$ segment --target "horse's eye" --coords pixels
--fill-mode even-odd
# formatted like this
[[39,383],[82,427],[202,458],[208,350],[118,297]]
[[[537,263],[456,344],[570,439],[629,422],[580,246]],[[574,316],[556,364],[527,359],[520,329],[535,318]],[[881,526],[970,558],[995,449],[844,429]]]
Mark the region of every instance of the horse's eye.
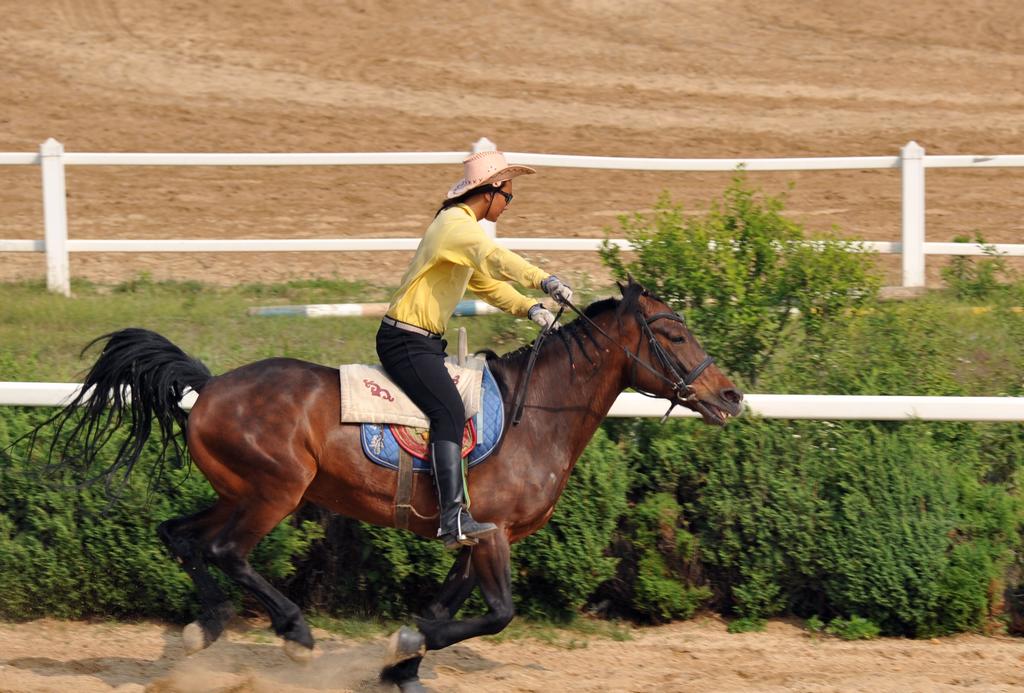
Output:
[[685,337],[681,336],[672,336],[669,338],[671,342],[676,343],[681,343],[685,342]]

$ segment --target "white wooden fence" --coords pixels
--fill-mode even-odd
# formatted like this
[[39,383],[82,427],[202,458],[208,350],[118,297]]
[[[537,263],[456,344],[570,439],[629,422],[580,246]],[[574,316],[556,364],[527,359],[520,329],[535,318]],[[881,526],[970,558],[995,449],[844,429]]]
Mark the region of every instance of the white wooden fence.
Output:
[[[259,239],[215,240],[77,240],[68,238],[65,180],[65,165],[138,166],[228,166],[459,165],[467,152],[337,153],[66,153],[61,143],[51,138],[41,145],[39,153],[0,153],[0,165],[37,165],[41,166],[45,240],[0,240],[0,252],[46,252],[48,289],[68,296],[70,292],[69,252],[212,252],[413,250],[419,238],[267,240]],[[902,253],[902,284],[907,287],[925,286],[925,255],[980,255],[986,253],[986,245],[953,243],[930,243],[925,241],[925,168],[965,168],[1024,167],[1024,155],[925,155],[923,148],[911,140],[897,156],[736,159],[695,159],[580,156],[505,152],[511,162],[525,165],[577,168],[660,171],[732,171],[741,166],[749,171],[873,169],[901,169],[902,186],[902,241],[861,242],[867,248],[882,253]],[[604,239],[502,238],[502,245],[514,250],[596,250]],[[1024,244],[995,244],[996,253],[1024,257]],[[473,145],[473,151],[495,147],[489,140],[482,139]],[[630,248],[624,239],[612,239],[619,247]]]
[[[944,397],[922,396],[847,396],[748,394],[745,400],[748,411],[766,418],[821,420],[902,420],[915,419],[931,421],[1024,421],[1024,397]],[[67,402],[82,386],[74,383],[0,382],[0,406],[57,406]],[[622,393],[608,414],[612,417],[661,417],[666,411],[668,402],[634,393]],[[678,407],[672,412],[672,417],[697,417],[695,413]],[[182,401],[182,407],[191,408],[196,398],[195,393],[189,392]]]

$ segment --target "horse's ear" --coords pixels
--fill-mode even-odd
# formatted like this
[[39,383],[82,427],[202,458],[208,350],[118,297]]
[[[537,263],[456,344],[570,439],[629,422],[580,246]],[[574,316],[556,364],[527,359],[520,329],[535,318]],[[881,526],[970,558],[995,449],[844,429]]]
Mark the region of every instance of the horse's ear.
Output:
[[644,294],[644,288],[630,276],[628,276],[628,284],[618,284],[623,297],[621,304],[624,310],[636,305],[638,298]]
[[627,273],[627,288],[639,295],[648,295],[647,289],[640,282],[633,278],[631,274]]
[[628,292],[626,290],[639,285],[636,281],[632,276],[631,273],[627,272],[626,277],[626,284],[616,281],[616,283],[621,292],[624,296]]

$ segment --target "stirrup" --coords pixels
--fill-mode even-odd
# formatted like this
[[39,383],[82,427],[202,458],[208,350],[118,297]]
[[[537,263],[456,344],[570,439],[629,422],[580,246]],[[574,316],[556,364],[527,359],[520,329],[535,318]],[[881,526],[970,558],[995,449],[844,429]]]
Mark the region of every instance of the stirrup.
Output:
[[[456,524],[455,531],[443,532],[442,528],[438,528],[438,537],[442,539],[447,549],[454,549],[464,546],[473,546],[479,543],[479,538],[489,535],[497,531],[497,526],[492,523],[481,523],[474,520],[464,508],[460,508],[456,518]],[[464,515],[469,518],[470,522],[468,527],[464,529],[462,520]]]
[[445,549],[450,550],[457,550],[467,546],[474,546],[480,543],[478,539],[464,535],[458,537],[453,533],[439,534],[438,538],[442,540]]

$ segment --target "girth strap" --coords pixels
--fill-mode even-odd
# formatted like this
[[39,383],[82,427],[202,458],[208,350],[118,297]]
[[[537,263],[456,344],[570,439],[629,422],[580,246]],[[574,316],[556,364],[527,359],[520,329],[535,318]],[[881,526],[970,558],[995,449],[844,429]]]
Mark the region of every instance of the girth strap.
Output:
[[394,515],[396,528],[403,529],[408,529],[410,512],[412,508],[411,504],[414,474],[412,456],[400,447],[399,452],[399,466],[397,476],[397,483],[395,495],[395,508]]
[[432,520],[440,516],[437,512],[430,515],[424,515],[418,512],[412,503],[416,476],[413,470],[413,457],[400,447],[398,453],[399,464],[396,479],[396,486],[394,506],[394,515],[395,527],[401,529],[409,529],[410,514],[422,520]]

